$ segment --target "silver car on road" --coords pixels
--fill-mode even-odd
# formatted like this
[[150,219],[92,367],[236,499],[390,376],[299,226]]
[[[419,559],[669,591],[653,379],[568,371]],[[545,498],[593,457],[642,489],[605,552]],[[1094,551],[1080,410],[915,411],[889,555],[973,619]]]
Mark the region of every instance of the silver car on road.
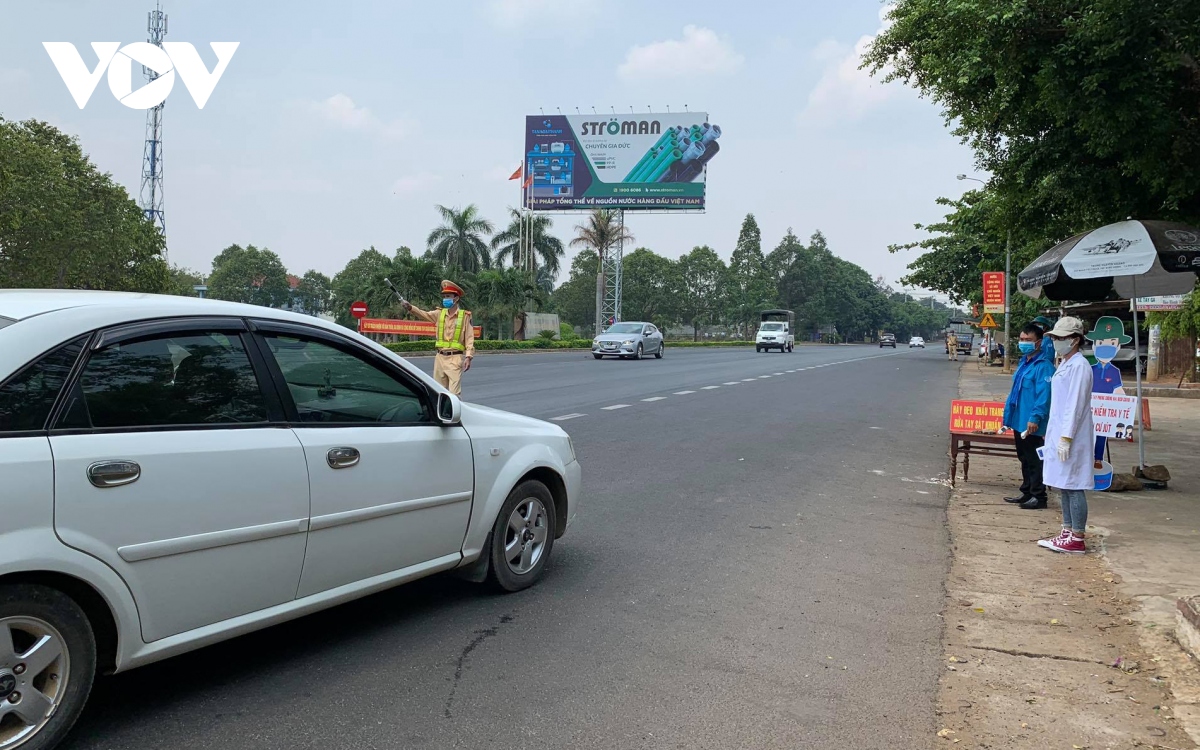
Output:
[[653,354],[657,358],[662,359],[665,346],[662,332],[652,324],[644,322],[620,322],[612,325],[592,341],[592,353],[595,359],[600,359],[606,356],[614,356],[622,358],[640,359],[645,355]]

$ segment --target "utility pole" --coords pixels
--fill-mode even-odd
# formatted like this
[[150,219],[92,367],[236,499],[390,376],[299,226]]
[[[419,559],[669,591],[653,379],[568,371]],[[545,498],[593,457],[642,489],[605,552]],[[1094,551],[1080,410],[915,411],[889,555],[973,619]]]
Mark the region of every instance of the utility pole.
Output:
[[1003,360],[1003,370],[1006,374],[1011,371],[1011,365],[1010,317],[1011,310],[1010,305],[1011,289],[1012,285],[1011,280],[1011,228],[1007,233],[1006,247],[1005,288],[1005,303],[1004,344],[1005,350]]

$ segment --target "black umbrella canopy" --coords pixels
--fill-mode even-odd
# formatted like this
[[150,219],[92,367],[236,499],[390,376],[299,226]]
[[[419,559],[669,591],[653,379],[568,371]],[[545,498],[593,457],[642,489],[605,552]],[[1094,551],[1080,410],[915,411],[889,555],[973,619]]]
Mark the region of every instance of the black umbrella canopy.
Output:
[[1044,296],[1050,300],[1097,301],[1113,298],[1181,294],[1191,291],[1200,272],[1200,228],[1172,222],[1130,220],[1112,224],[1074,236],[1054,246],[1018,274],[1018,289],[1034,299]]

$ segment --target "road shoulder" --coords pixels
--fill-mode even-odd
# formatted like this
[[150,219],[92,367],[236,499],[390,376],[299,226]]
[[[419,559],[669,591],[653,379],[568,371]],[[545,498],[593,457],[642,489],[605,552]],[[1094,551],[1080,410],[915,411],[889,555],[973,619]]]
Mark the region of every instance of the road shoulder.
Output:
[[[1060,556],[1036,546],[1036,540],[1054,535],[1061,528],[1057,497],[1045,511],[1024,511],[1002,501],[1020,482],[1019,467],[1013,459],[975,458],[971,478],[952,491],[948,515],[952,554],[944,612],[944,667],[938,695],[939,744],[983,748],[1196,748],[1184,727],[1195,705],[1189,700],[1197,664],[1162,633],[1147,638],[1141,603],[1127,591],[1103,554]],[[1004,400],[1008,381],[969,361],[962,366],[959,388],[962,399]],[[1092,534],[1089,544],[1102,551],[1105,536]]]

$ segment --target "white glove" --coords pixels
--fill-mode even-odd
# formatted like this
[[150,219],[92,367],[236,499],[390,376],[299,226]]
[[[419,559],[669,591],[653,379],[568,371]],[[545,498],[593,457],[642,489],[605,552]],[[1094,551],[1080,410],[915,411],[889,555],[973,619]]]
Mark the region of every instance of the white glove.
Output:
[[1060,462],[1065,463],[1068,459],[1071,446],[1071,440],[1068,438],[1060,437],[1057,449],[1057,457]]

